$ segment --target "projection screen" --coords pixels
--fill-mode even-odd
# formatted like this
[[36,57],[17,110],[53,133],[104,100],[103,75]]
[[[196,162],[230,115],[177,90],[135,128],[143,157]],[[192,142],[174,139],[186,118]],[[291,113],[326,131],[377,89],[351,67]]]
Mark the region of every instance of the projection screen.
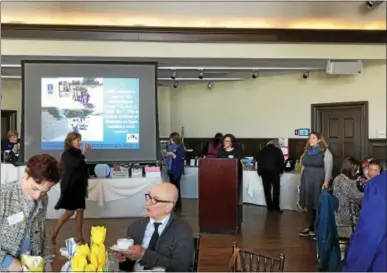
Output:
[[55,61],[22,61],[23,85],[22,90],[23,94],[21,146],[20,158],[26,161],[31,156],[42,153],[48,153],[59,159],[64,147],[65,136],[70,132],[79,132],[82,136],[82,144],[87,143],[92,147],[92,151],[88,154],[87,159],[89,163],[108,162],[152,162],[159,159],[159,136],[157,102],[157,63],[151,63],[93,62]]

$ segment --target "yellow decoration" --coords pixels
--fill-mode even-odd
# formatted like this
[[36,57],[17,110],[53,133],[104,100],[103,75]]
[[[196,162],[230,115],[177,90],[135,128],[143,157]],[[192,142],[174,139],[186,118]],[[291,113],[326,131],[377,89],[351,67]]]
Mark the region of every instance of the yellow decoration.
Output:
[[97,268],[92,264],[88,264],[85,269],[86,272],[96,272],[97,270]]
[[88,245],[86,244],[82,245],[81,245],[76,248],[76,255],[81,256],[88,257],[90,254],[90,249]]
[[102,244],[105,242],[106,236],[106,228],[102,226],[91,227],[91,239],[92,243],[98,244]]
[[106,238],[106,228],[102,226],[91,227],[91,248],[87,245],[81,245],[76,248],[75,256],[71,260],[71,265],[72,271],[95,272],[103,272],[107,261],[107,257],[106,250],[104,243]]
[[87,260],[86,256],[79,256],[76,254],[71,260],[71,267],[72,271],[77,272],[81,272],[85,271],[85,269],[88,263]]

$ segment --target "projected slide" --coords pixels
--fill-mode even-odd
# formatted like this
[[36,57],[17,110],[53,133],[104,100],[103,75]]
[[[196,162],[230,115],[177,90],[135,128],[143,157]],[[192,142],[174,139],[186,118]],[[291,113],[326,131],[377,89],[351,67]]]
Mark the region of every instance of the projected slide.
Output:
[[139,78],[89,78],[63,77],[61,78],[41,78],[41,113],[42,129],[41,150],[63,150],[64,140],[67,134],[73,131],[82,134],[82,141],[91,145],[93,149],[140,149],[139,84]]

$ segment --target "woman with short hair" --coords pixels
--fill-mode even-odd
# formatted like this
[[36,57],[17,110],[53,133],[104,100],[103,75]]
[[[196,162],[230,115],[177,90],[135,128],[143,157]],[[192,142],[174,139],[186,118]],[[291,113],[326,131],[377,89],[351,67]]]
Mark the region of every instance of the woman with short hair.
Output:
[[22,271],[21,259],[21,255],[26,254],[45,258],[47,271],[51,271],[52,256],[45,240],[45,223],[48,201],[47,192],[60,180],[61,176],[57,160],[53,157],[47,154],[42,154],[31,157],[27,162],[24,176],[21,181],[11,182],[1,186],[0,197],[0,229],[2,233],[0,237],[0,259],[1,271]]

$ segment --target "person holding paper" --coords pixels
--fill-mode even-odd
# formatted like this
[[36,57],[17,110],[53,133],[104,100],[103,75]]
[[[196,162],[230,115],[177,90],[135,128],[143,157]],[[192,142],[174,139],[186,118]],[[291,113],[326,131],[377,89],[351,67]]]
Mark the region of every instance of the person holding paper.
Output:
[[51,243],[54,249],[56,243],[56,239],[59,232],[63,225],[76,213],[76,241],[80,243],[84,243],[83,232],[84,211],[86,207],[86,202],[88,182],[88,167],[85,161],[85,156],[91,149],[89,145],[85,144],[82,150],[80,149],[81,145],[81,134],[74,132],[69,132],[66,138],[64,146],[65,150],[61,157],[61,163],[63,166],[63,176],[61,182],[61,195],[55,207],[56,210],[63,209],[66,211],[64,213],[59,219],[51,234]]
[[0,239],[0,261],[1,271],[11,271],[22,272],[21,257],[24,254],[38,256],[44,258],[46,263],[46,271],[51,270],[52,257],[49,248],[45,244],[45,227],[44,223],[46,216],[48,201],[47,193],[61,178],[60,170],[57,160],[53,157],[47,154],[32,156],[27,162],[24,176],[21,181],[12,182],[2,185],[0,193],[0,229],[2,233]]

